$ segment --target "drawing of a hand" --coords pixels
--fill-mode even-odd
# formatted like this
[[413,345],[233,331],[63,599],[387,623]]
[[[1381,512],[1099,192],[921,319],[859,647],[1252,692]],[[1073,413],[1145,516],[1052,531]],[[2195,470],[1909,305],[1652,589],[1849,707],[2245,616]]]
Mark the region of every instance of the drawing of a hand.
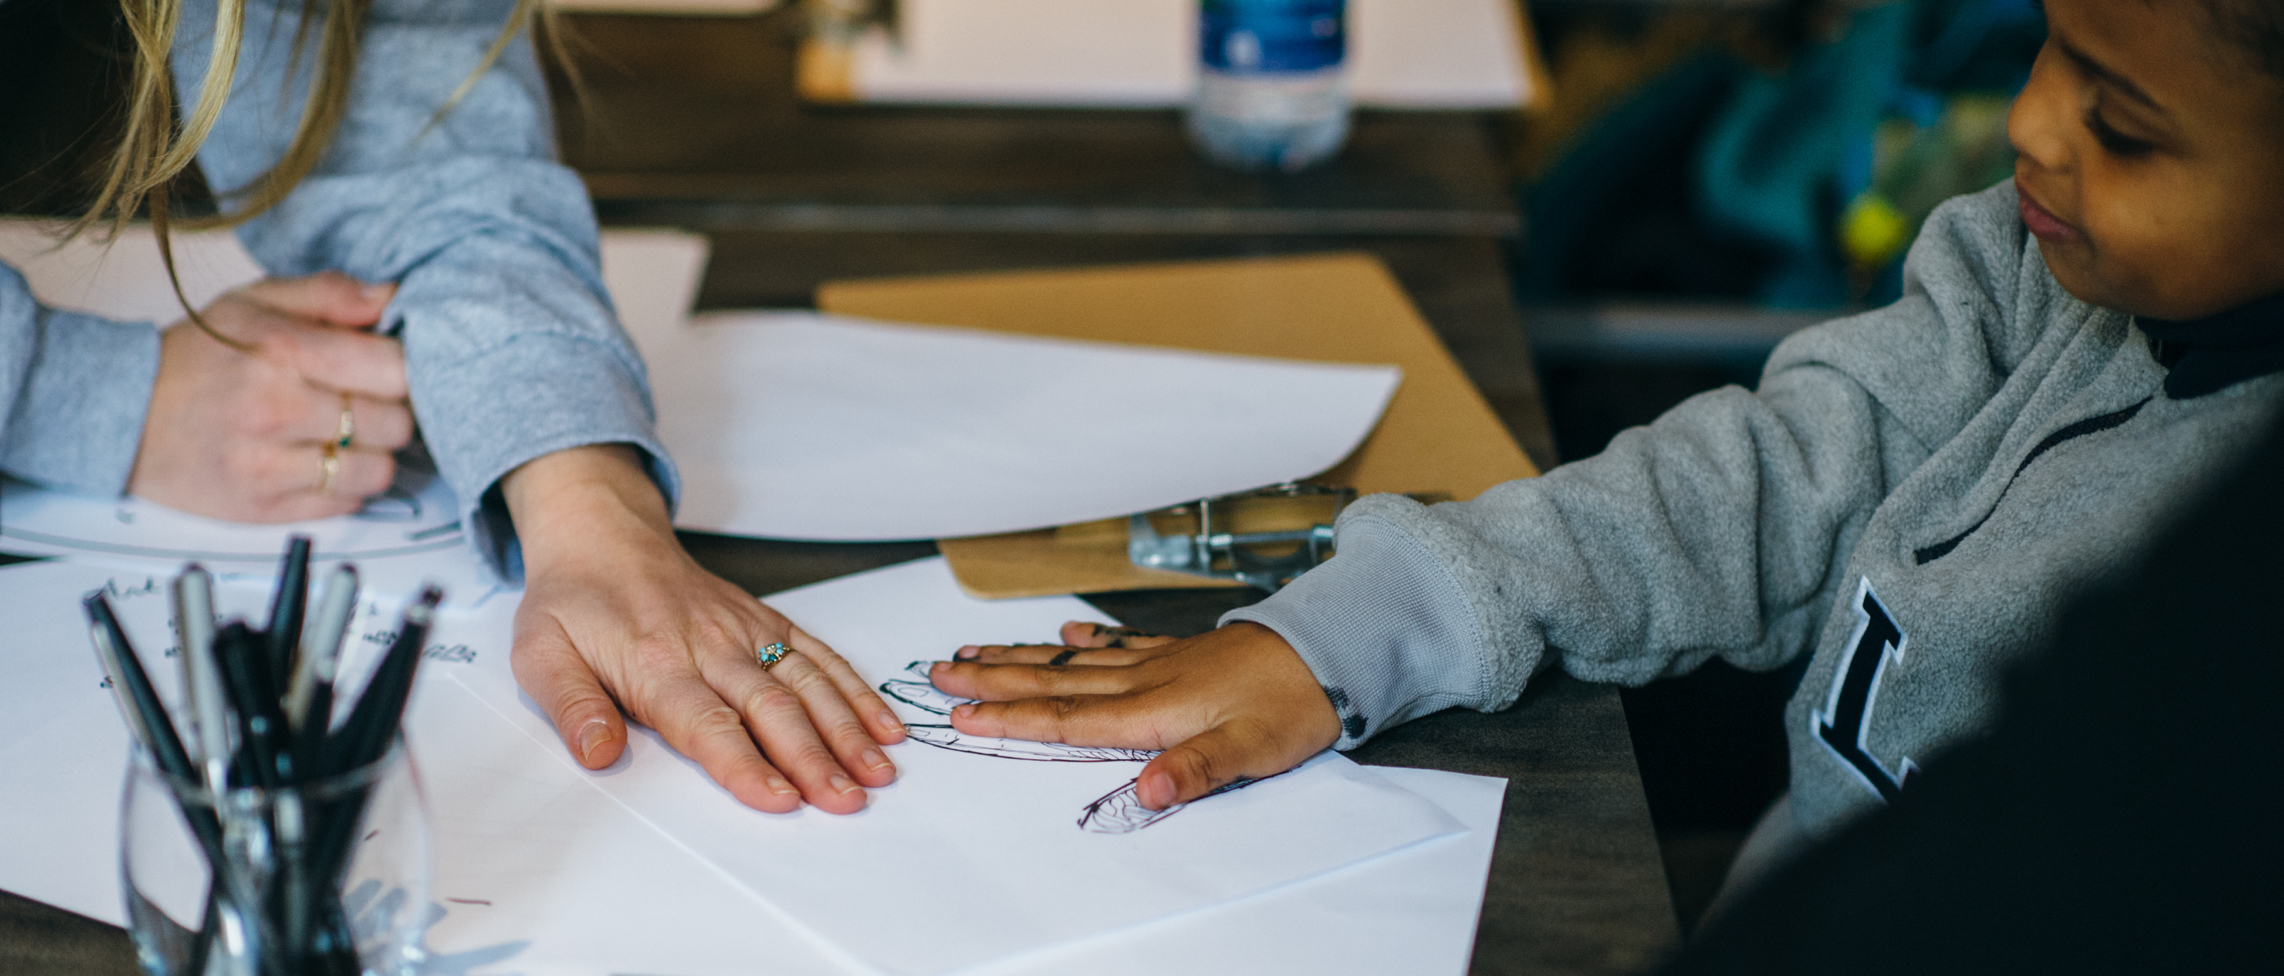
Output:
[[1342,722],[1328,695],[1296,652],[1273,631],[1253,623],[1238,623],[1189,639],[1152,637],[1121,628],[1076,622],[1063,626],[1064,646],[990,646],[961,648],[952,660],[931,665],[933,686],[950,695],[978,700],[951,709],[951,725],[964,734],[1161,752],[1139,775],[1135,794],[1144,808],[1162,810],[1240,780],[1264,778],[1290,769],[1339,740]]

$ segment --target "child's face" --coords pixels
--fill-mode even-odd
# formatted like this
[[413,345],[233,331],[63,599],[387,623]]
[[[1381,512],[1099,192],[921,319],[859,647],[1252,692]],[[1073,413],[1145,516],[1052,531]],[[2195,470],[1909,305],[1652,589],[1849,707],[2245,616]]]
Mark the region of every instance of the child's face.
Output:
[[2256,69],[2230,42],[2213,35],[2205,13],[2195,0],[2046,0],[2050,36],[2009,119],[2009,135],[2019,154],[2015,172],[2025,220],[2054,276],[2072,295],[2093,304],[2157,318],[2183,319],[2215,313],[2284,290],[2284,83]]

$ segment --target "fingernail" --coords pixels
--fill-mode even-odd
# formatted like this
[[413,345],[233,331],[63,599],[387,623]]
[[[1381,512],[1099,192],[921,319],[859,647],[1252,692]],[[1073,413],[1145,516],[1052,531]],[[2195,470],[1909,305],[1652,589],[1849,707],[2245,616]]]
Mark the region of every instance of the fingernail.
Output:
[[1171,805],[1175,796],[1175,788],[1171,777],[1164,773],[1155,773],[1146,777],[1138,793],[1143,794],[1139,797],[1145,806],[1160,809]]
[[386,283],[364,284],[360,290],[361,296],[365,301],[374,303],[383,302],[390,297],[393,286]]
[[578,735],[578,750],[582,762],[588,761],[596,749],[609,738],[609,727],[607,722],[597,719],[584,725]]
[[767,781],[767,788],[774,794],[781,795],[798,794],[798,789],[781,777],[772,776]]
[[954,707],[952,711],[952,716],[956,718],[971,718],[976,708],[975,703],[966,703]]
[[893,733],[901,733],[907,731],[903,723],[890,712],[882,712],[876,718],[876,724],[886,731]]
[[980,655],[980,648],[973,645],[960,647],[956,652],[954,656],[956,660],[972,660],[977,659]]
[[829,778],[828,784],[837,794],[844,795],[859,791],[860,787],[855,782],[844,775],[835,774]]
[[879,748],[868,748],[861,757],[870,770],[894,769],[893,765]]

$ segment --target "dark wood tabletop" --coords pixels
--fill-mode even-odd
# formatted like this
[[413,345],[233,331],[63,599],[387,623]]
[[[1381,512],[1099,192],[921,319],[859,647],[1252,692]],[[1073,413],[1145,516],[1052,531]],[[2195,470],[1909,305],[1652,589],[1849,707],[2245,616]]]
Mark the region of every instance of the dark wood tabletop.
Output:
[[[576,98],[557,70],[559,140],[609,226],[675,226],[710,234],[714,253],[699,299],[701,307],[807,306],[820,282],[847,278],[1335,251],[1368,251],[1386,262],[1534,462],[1550,468],[1556,459],[1521,320],[1508,294],[1507,256],[1522,232],[1498,158],[1499,119],[1476,113],[1362,113],[1345,155],[1323,170],[1270,177],[1223,172],[1196,158],[1174,112],[810,107],[792,94],[794,22],[783,14],[733,18],[569,16],[585,94]],[[1445,712],[1385,732],[1351,755],[1360,762],[1454,770],[1510,780],[1472,967],[1481,974],[1604,974],[1640,971],[1677,944],[1677,927],[1618,694],[1550,673],[1504,713]],[[802,544],[686,534],[683,541],[706,567],[758,594],[934,554],[934,544]],[[132,973],[134,957],[121,930],[0,892],[0,973]],[[1231,589],[1099,594],[1088,600],[1128,624],[1163,633],[1194,634],[1258,593]]]

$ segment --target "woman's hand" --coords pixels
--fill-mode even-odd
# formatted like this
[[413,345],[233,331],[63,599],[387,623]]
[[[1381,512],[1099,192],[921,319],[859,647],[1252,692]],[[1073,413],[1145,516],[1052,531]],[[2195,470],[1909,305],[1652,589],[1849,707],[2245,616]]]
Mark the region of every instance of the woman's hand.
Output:
[[[229,348],[187,320],[164,330],[157,380],[128,488],[132,494],[184,511],[238,522],[284,522],[356,512],[366,497],[386,489],[395,476],[392,452],[408,443],[413,432],[401,345],[371,332],[395,290],[393,285],[363,285],[341,274],[325,273],[304,278],[265,280],[228,293],[202,311],[202,318],[219,333],[253,348],[251,352]],[[348,448],[336,446],[343,430],[352,434]]]
[[966,734],[1105,747],[1164,750],[1138,776],[1137,799],[1153,811],[1192,800],[1240,778],[1261,778],[1288,770],[1339,740],[1339,715],[1304,661],[1277,633],[1254,623],[1236,623],[1187,640],[1144,636],[1127,629],[1073,622],[1062,627],[1064,645],[961,647],[953,661],[932,665],[932,683],[947,694],[980,700],[952,710],[952,726]]
[[[902,741],[905,729],[867,683],[841,658],[751,595],[697,566],[675,539],[663,500],[632,447],[604,445],[570,449],[533,460],[505,477],[502,487],[524,551],[527,587],[516,621],[512,663],[519,683],[552,718],[563,741],[586,768],[602,768],[619,758],[628,736],[622,713],[653,728],[741,802],[764,811],[790,812],[806,801],[831,813],[852,813],[866,806],[865,788],[891,784],[897,772],[880,746]],[[793,652],[765,671],[756,651],[774,642],[788,643]]]

